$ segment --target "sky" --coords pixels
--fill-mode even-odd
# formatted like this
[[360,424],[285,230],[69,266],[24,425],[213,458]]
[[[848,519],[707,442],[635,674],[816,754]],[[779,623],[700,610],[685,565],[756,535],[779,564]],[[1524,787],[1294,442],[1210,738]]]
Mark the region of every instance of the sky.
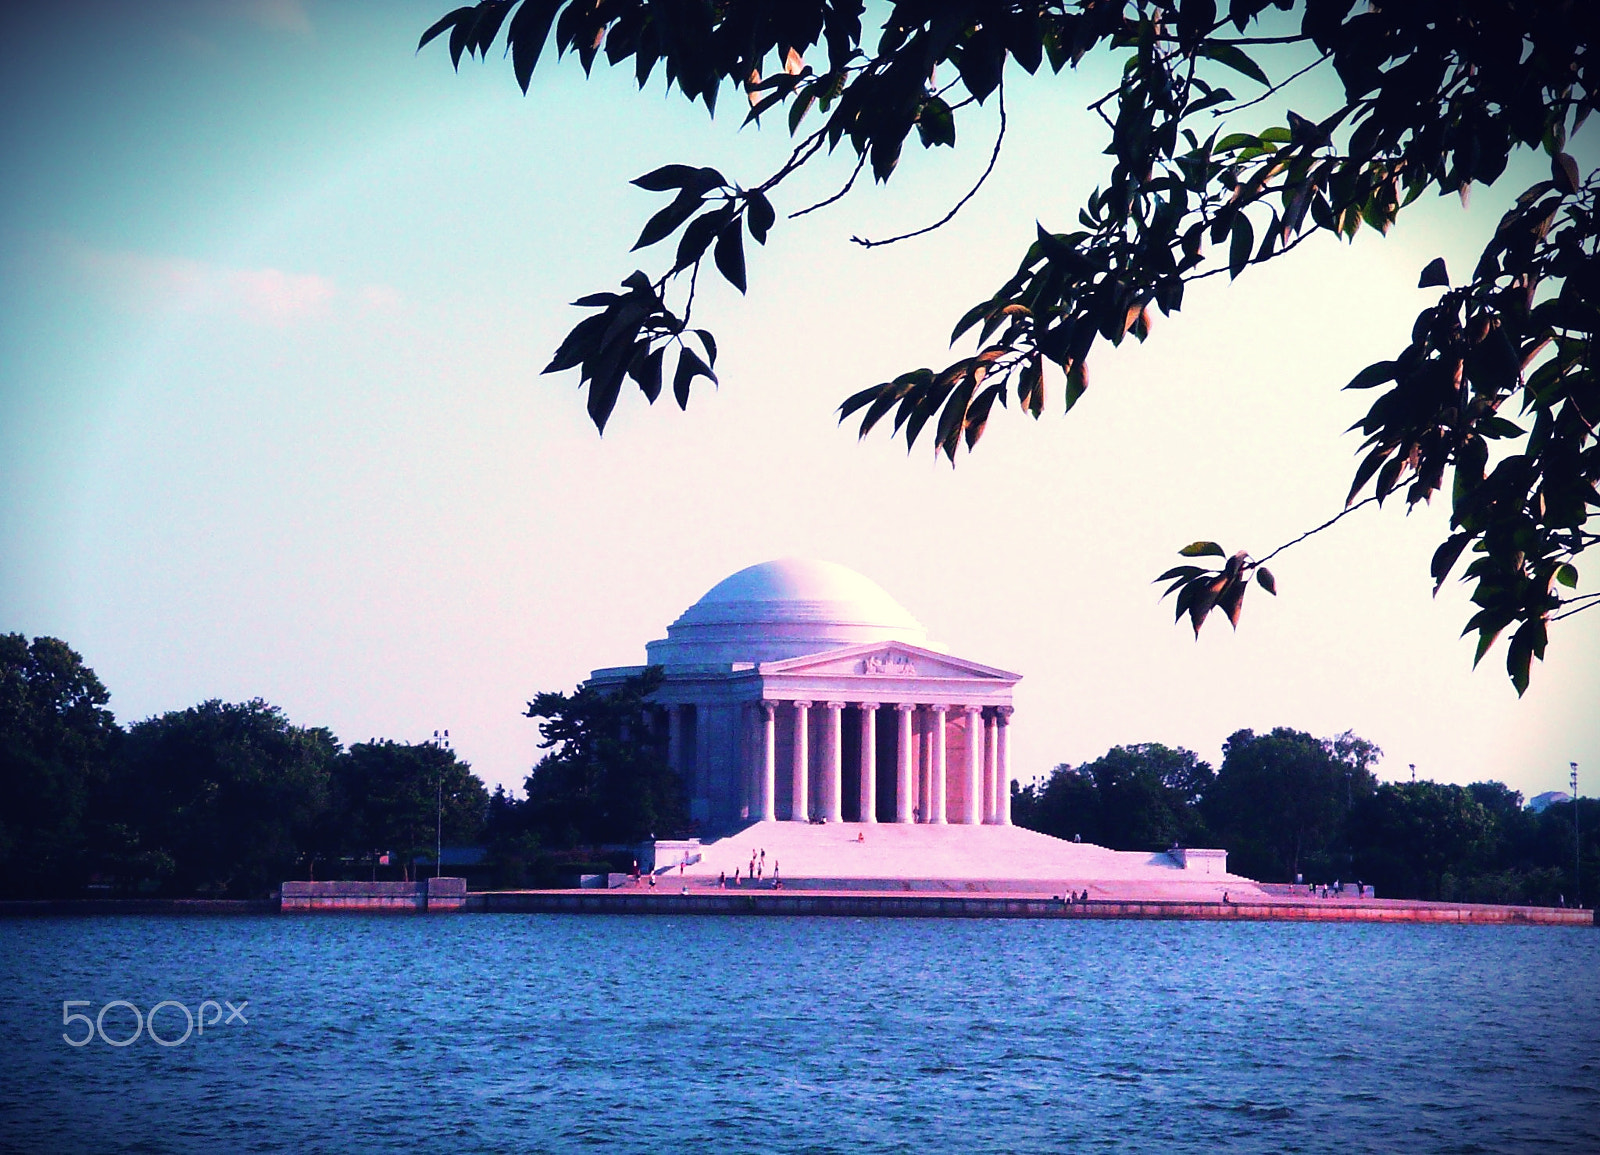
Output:
[[[1339,391],[1362,366],[1395,355],[1436,291],[1414,287],[1434,256],[1464,274],[1515,191],[1543,174],[1535,156],[1462,204],[1428,195],[1385,237],[1310,241],[1285,261],[1196,284],[1147,342],[1091,354],[1089,393],[1063,418],[1058,389],[1039,422],[1006,411],[957,465],[834,420],[844,396],[916,365],[944,365],[952,322],[1010,274],[1038,222],[1064,232],[1109,165],[1088,104],[1112,80],[1103,62],[1062,78],[1009,75],[1007,143],[993,177],[951,225],[925,238],[868,252],[849,243],[937,220],[982,171],[995,130],[989,110],[960,121],[957,151],[909,149],[894,182],[794,222],[781,216],[830,192],[848,171],[844,156],[784,194],[769,245],[750,254],[750,295],[703,283],[697,314],[718,333],[720,387],[697,389],[686,412],[626,392],[603,438],[590,425],[574,377],[538,373],[580,313],[566,304],[661,258],[627,251],[659,199],[626,183],[663,162],[711,164],[750,186],[788,152],[781,125],[742,129],[731,101],[717,118],[607,70],[543,65],[525,98],[498,54],[453,73],[443,48],[414,49],[446,3],[164,2],[32,5],[10,12],[0,73],[0,631],[63,637],[99,673],[124,724],[201,701],[263,698],[344,740],[423,740],[440,728],[487,782],[517,789],[540,751],[524,705],[537,691],[572,688],[595,668],[643,662],[644,646],[721,577],[774,556],[821,556],[877,580],[955,654],[1020,673],[1012,764],[1023,781],[1137,741],[1186,746],[1215,764],[1230,733],[1285,725],[1326,737],[1349,729],[1382,747],[1381,779],[1502,780],[1526,795],[1563,788],[1575,760],[1590,795],[1600,767],[1600,611],[1561,623],[1522,700],[1504,675],[1502,645],[1474,673],[1465,587],[1432,593],[1427,564],[1446,527],[1446,508],[1364,510],[1274,560],[1279,597],[1253,590],[1237,632],[1216,617],[1195,640],[1150,582],[1195,538],[1263,556],[1341,508],[1369,395]],[[1293,89],[1257,109],[1263,125],[1318,92]],[[1572,147],[1587,168],[1597,163],[1594,127]]]

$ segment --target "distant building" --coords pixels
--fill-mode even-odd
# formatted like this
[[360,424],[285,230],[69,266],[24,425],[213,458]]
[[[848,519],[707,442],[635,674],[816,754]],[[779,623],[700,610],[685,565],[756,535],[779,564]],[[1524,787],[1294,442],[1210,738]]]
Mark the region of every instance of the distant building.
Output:
[[1548,791],[1532,798],[1526,805],[1525,809],[1535,814],[1541,813],[1551,806],[1569,803],[1572,797],[1564,791]]
[[[666,680],[654,698],[667,731],[669,758],[689,787],[692,817],[708,829],[729,829],[754,821],[1010,825],[1009,723],[1018,675],[942,652],[919,622],[877,584],[844,566],[816,560],[782,559],[748,567],[717,584],[646,648],[649,664],[663,666]],[[591,684],[607,684],[641,672],[643,666],[594,670]]]

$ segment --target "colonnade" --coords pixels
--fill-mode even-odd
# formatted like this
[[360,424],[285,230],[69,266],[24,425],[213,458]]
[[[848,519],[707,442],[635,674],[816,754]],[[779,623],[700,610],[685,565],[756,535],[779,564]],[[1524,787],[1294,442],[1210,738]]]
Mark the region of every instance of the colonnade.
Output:
[[[897,823],[1010,825],[1009,706],[928,704],[895,702],[896,726],[893,821]],[[764,700],[751,705],[747,720],[748,771],[741,776],[747,816],[756,820],[778,820],[778,774],[787,774],[791,804],[785,820],[842,822],[844,709],[854,706],[859,712],[859,777],[858,812],[863,823],[877,822],[878,702]],[[964,716],[965,749],[957,767],[948,765],[947,736],[952,711]],[[793,732],[787,767],[777,766],[779,713],[787,714]],[[962,775],[958,813],[948,813],[950,775]],[[821,711],[819,749],[811,751],[811,711]],[[816,778],[817,813],[812,814],[812,772]]]

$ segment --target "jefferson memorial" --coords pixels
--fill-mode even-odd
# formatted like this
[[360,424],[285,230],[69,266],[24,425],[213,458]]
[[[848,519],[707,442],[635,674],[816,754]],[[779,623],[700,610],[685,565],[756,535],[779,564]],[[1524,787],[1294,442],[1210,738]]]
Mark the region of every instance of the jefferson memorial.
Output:
[[[929,639],[923,626],[875,582],[837,563],[790,558],[753,565],[719,582],[667,628],[667,637],[647,644],[647,664],[663,666],[666,680],[655,698],[666,714],[669,760],[689,787],[692,818],[707,829],[725,830],[754,821],[1010,825],[1009,731],[1013,688],[1021,676],[949,654]],[[643,666],[594,670],[590,684],[614,682],[642,672]]]
[[[743,877],[774,885],[781,868],[785,885],[814,888],[1042,891],[1188,898],[1254,889],[1251,881],[1227,873],[1223,850],[1120,851],[1055,838],[1012,825],[1010,743],[1013,691],[1021,675],[950,654],[928,637],[923,625],[877,584],[840,564],[784,558],[745,568],[714,586],[646,647],[647,663],[664,668],[653,721],[687,790],[702,838],[653,844],[651,870],[670,870],[687,889]],[[615,684],[647,667],[596,669],[588,684]]]

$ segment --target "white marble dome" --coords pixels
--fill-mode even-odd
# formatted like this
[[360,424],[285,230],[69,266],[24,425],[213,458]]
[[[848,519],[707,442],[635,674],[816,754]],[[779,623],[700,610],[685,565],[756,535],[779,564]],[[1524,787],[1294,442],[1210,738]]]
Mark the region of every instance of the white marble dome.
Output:
[[863,643],[896,640],[931,649],[924,627],[877,583],[843,565],[814,559],[784,558],[748,567],[719,582],[668,627],[668,637],[647,644],[648,662],[671,668],[780,660]]

